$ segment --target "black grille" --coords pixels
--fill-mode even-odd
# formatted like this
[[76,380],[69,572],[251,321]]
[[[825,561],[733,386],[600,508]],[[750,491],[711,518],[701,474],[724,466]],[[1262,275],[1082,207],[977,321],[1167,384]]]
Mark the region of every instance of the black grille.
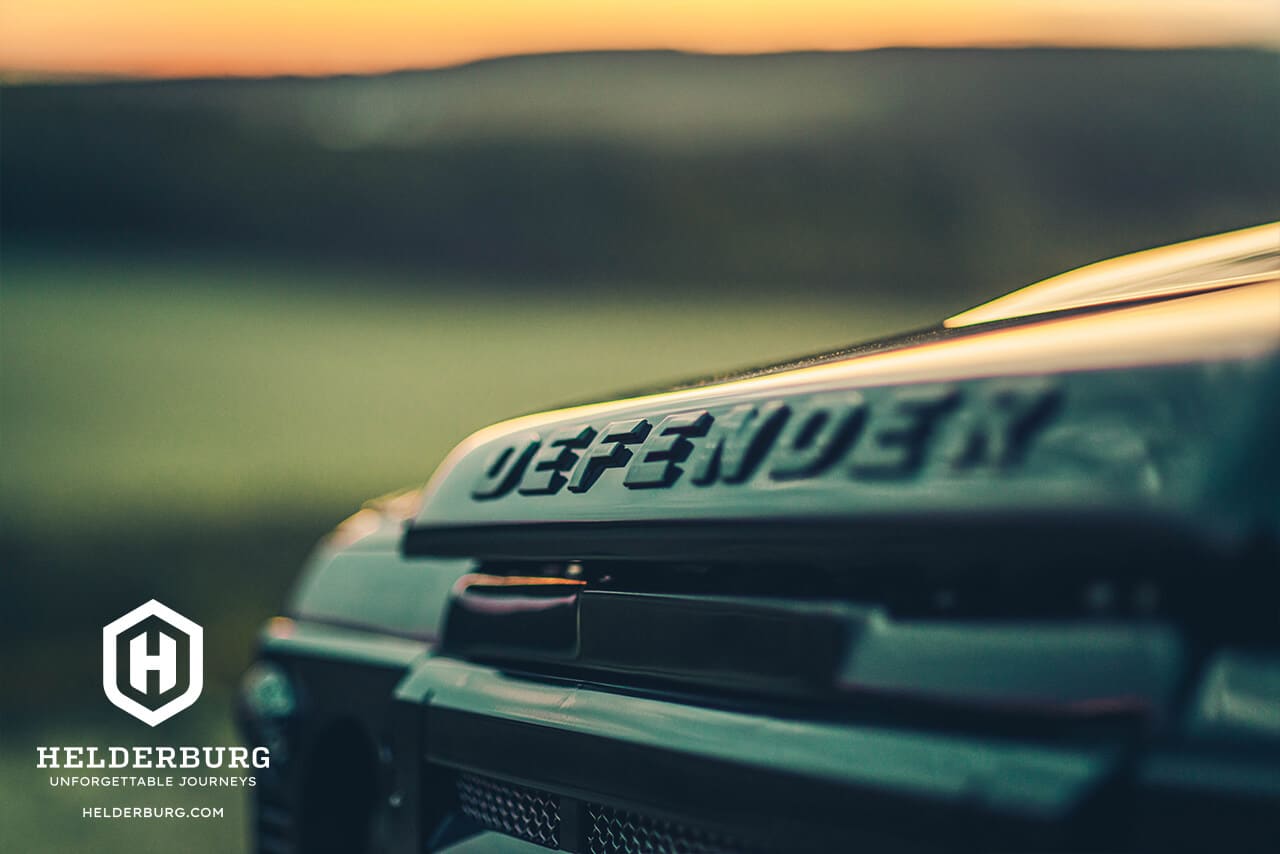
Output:
[[587,808],[589,827],[587,846],[588,854],[763,854],[766,849],[717,832],[626,810],[588,803]]
[[488,829],[554,849],[559,847],[559,835],[561,819],[558,799],[550,793],[469,773],[463,773],[458,776],[457,793],[461,813]]

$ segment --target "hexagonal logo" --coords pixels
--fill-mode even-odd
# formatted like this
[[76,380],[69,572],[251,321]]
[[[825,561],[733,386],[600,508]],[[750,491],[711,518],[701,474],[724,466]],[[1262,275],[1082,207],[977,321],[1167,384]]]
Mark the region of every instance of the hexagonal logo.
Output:
[[153,599],[106,625],[103,630],[103,688],[108,699],[116,706],[153,727],[192,705],[200,696],[203,686],[203,635],[201,626]]

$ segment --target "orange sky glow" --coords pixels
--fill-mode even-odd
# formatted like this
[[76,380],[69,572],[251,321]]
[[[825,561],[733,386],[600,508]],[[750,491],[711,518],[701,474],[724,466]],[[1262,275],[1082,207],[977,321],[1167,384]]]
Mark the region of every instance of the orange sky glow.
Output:
[[1151,47],[1225,44],[1280,45],[1280,4],[1272,0],[1037,0],[790,0],[786,2],[699,0],[473,0],[451,4],[429,0],[272,0],[185,0],[0,0],[0,69],[11,73],[175,76],[363,73],[450,65],[497,55],[579,50],[666,48],[719,53],[744,53],[810,49],[837,50],[910,45],[928,46],[1048,44]]

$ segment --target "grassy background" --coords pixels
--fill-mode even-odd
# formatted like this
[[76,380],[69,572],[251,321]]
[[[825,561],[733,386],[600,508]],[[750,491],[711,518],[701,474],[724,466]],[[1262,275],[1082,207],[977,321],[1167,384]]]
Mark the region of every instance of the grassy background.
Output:
[[[369,496],[423,482],[450,447],[475,428],[526,411],[832,348],[920,325],[1036,279],[1111,255],[1273,219],[1280,204],[1280,97],[1275,54],[1262,51],[908,51],[717,58],[657,53],[522,57],[433,72],[357,78],[0,86],[0,674],[0,848],[28,851],[235,851],[242,834],[239,791],[208,794],[229,807],[223,822],[86,823],[77,816],[81,803],[172,803],[177,795],[51,790],[35,767],[35,744],[227,743],[229,698],[262,621],[272,613],[315,540]],[[204,625],[207,688],[197,707],[152,731],[110,706],[100,691],[100,626],[153,596]]]
[[212,263],[68,261],[27,256],[6,266],[3,413],[7,452],[3,513],[25,527],[64,522],[65,507],[94,526],[160,516],[322,510],[400,485],[422,481],[452,444],[493,420],[562,403],[832,348],[908,325],[934,323],[942,300],[918,301],[910,308],[885,298],[847,304],[801,290],[755,290],[728,301],[701,291],[613,284],[567,295],[539,289],[464,287],[438,282],[408,284],[366,273],[357,289],[333,272]]

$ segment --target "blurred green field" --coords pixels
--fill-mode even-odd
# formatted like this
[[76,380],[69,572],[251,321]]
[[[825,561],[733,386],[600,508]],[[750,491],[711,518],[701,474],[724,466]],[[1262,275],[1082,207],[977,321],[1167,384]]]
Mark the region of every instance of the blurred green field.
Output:
[[[72,790],[52,788],[34,763],[37,744],[232,743],[228,713],[233,685],[250,657],[256,627],[274,610],[314,539],[371,495],[423,482],[450,447],[471,431],[495,420],[563,402],[806,354],[934,321],[943,305],[852,304],[827,293],[760,289],[731,298],[637,285],[604,285],[567,294],[494,285],[353,278],[339,271],[193,259],[86,257],[8,251],[0,284],[0,633],[0,671],[20,675],[21,690],[6,688],[0,764],[4,833],[25,851],[231,851],[241,846],[244,816],[241,791],[201,791],[194,803],[226,806],[223,820],[97,821],[78,817],[81,805],[185,805],[193,800],[181,790]],[[100,689],[100,626],[153,596],[205,626],[207,687],[195,710],[152,731],[109,706]]]
[[0,511],[9,527],[44,534],[62,530],[72,514],[78,526],[100,529],[159,519],[187,522],[299,510],[333,515],[371,495],[424,481],[443,454],[469,432],[499,419],[557,404],[820,351],[936,320],[939,304],[860,303],[822,293],[756,289],[736,297],[629,284],[577,289],[573,294],[432,282],[407,287],[319,270],[163,262],[83,261],[22,256],[5,264],[3,287],[3,383],[0,428],[5,436]]

